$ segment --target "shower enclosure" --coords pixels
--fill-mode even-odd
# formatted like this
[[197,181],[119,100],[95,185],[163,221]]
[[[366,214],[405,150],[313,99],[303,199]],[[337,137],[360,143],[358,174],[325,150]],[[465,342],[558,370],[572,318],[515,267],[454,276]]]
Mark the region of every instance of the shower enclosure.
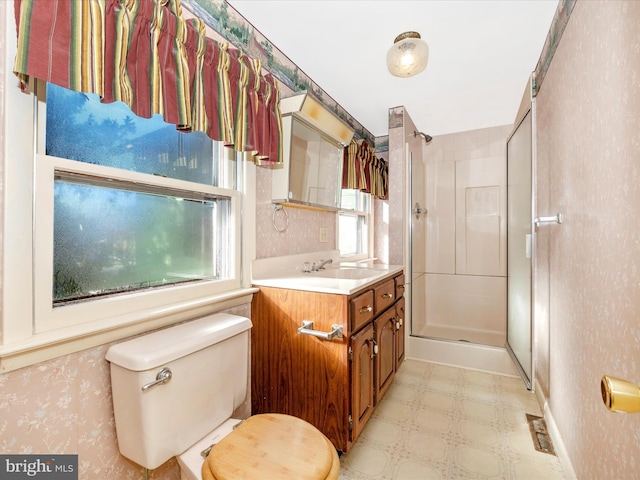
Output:
[[532,220],[533,216],[532,178],[533,136],[532,109],[530,109],[524,116],[507,141],[508,195],[508,234],[509,250],[508,255],[507,348],[528,388],[530,388],[533,376],[532,347],[532,305],[531,301],[533,240]]
[[512,126],[504,126],[438,136],[429,143],[417,144],[413,141],[407,142],[410,198],[411,303],[411,336],[452,341],[499,347],[504,347],[506,341],[507,223],[506,155],[505,142]]
[[405,266],[405,290],[407,331],[406,356],[412,358],[511,375],[518,374],[505,347],[506,335],[506,139],[512,130],[512,125],[431,137],[418,131],[404,107],[390,108],[389,126],[390,198],[376,213],[376,235],[385,239],[378,245],[387,245],[388,250],[377,250],[377,256]]

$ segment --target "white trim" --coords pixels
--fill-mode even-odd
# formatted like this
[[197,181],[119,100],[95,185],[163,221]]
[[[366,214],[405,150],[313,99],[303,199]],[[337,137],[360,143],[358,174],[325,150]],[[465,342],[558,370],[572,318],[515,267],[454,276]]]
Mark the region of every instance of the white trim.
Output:
[[577,476],[571,462],[567,451],[550,409],[549,405],[543,393],[537,378],[535,380],[535,392],[538,402],[542,409],[548,432],[550,434],[556,455],[559,460],[565,476],[568,480],[577,480]]
[[241,234],[239,240],[241,245],[242,257],[242,262],[241,283],[244,288],[248,288],[251,284],[251,267],[252,261],[256,259],[257,244],[256,240],[257,236],[257,223],[256,218],[257,212],[256,203],[256,191],[257,187],[256,180],[256,166],[254,162],[247,160],[243,161],[237,160],[242,171],[242,176],[237,178],[242,179],[243,184],[242,189],[244,193],[242,198],[241,217]]
[[30,336],[32,332],[32,315],[31,308],[33,296],[32,287],[32,223],[24,220],[32,217],[33,209],[33,184],[34,133],[34,95],[21,93],[11,63],[17,52],[15,19],[12,14],[14,5],[2,1],[3,38],[1,42],[3,49],[0,59],[3,64],[2,92],[3,100],[3,130],[0,134],[2,152],[0,159],[3,163],[2,172],[2,243],[2,332],[1,341],[5,343]]
[[[240,228],[240,192],[178,180],[153,176],[48,156],[37,155],[37,166],[35,195],[36,201],[34,247],[34,280],[35,334],[82,323],[97,322],[108,319],[116,324],[139,320],[143,321],[148,311],[161,307],[167,309],[180,308],[179,305],[240,288],[240,235],[234,235]],[[56,170],[74,173],[87,174],[103,178],[109,178],[189,192],[223,196],[231,200],[230,232],[234,237],[229,254],[236,260],[229,270],[232,278],[177,286],[103,298],[54,308],[52,299],[53,283],[53,204],[54,174]]]
[[[357,192],[359,200],[365,199],[368,206],[367,210],[344,209],[344,208],[339,209],[335,218],[336,243],[335,248],[339,249],[340,243],[340,218],[341,214],[360,217],[363,217],[367,227],[367,237],[366,252],[361,254],[349,255],[344,255],[340,254],[340,260],[346,262],[351,262],[369,260],[373,258],[375,253],[374,248],[375,224],[374,225],[375,199],[371,194],[367,199],[364,192]],[[350,231],[347,235],[353,235]]]

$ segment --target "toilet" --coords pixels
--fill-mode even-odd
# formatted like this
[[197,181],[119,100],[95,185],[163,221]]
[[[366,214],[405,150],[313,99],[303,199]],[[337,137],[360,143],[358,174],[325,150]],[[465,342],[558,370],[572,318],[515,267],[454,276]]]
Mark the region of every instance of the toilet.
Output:
[[231,418],[232,413],[246,400],[251,321],[247,318],[229,314],[215,314],[144,335],[111,346],[105,355],[110,364],[115,423],[120,454],[146,468],[155,469],[175,455],[180,466],[182,480],[274,479],[281,480],[332,480],[338,478],[339,459],[335,448],[323,433],[306,421],[289,415],[270,413],[255,415],[244,420]]

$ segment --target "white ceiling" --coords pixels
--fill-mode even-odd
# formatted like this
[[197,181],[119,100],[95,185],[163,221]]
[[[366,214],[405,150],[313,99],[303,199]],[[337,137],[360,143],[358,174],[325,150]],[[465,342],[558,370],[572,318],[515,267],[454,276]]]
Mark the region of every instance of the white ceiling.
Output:
[[[388,135],[388,108],[403,105],[419,130],[436,135],[513,123],[528,80],[538,61],[559,0],[430,0],[426,1],[410,0],[227,0],[233,7],[351,115],[375,136]],[[430,46],[430,57],[426,70],[411,78],[395,78],[386,70],[386,54],[396,35],[406,31],[417,31]]]

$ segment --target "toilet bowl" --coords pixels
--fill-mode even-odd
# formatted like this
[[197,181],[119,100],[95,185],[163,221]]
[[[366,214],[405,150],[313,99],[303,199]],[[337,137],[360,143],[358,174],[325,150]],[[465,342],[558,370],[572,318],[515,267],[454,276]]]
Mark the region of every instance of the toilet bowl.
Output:
[[[148,469],[154,469],[175,456],[181,468],[181,480],[236,480],[260,478],[266,480],[333,480],[338,478],[339,459],[335,448],[323,433],[306,421],[292,416],[274,413],[256,415],[242,421],[231,417],[232,412],[245,402],[247,394],[250,319],[228,314],[216,314],[148,334],[111,346],[105,358],[110,362],[115,422],[119,448],[122,455]],[[206,460],[200,453],[209,450]]]

